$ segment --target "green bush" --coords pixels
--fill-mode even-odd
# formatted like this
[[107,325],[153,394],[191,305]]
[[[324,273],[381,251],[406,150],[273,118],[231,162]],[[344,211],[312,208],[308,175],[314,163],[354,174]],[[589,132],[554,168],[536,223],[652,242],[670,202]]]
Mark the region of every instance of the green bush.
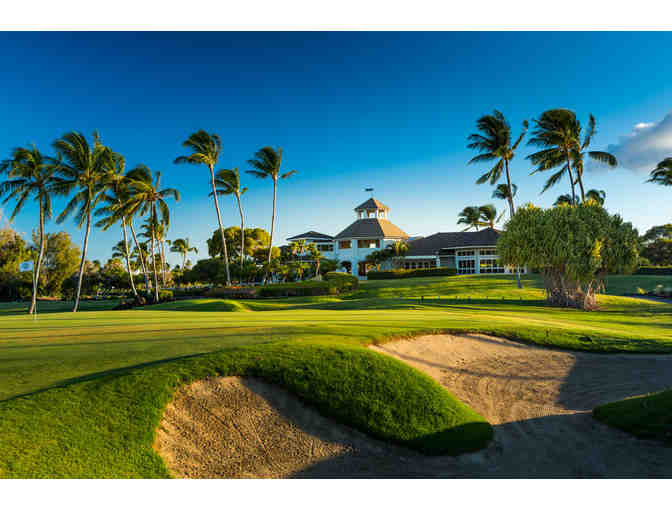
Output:
[[233,287],[228,288],[226,287],[216,287],[208,290],[204,293],[201,294],[208,298],[233,299],[251,299],[257,297],[257,289],[253,288]]
[[172,290],[175,298],[190,297],[203,297],[211,288],[207,286],[195,286],[191,287],[183,287]]
[[639,267],[635,273],[635,274],[640,275],[646,275],[667,276],[672,275],[672,266],[645,266],[643,267]]
[[161,291],[160,289],[158,293],[159,297],[159,301],[161,302],[174,300],[174,296],[173,291],[169,290],[162,289]]
[[258,289],[258,297],[295,297],[310,296],[335,295],[339,293],[339,287],[332,282],[324,281],[307,281],[303,282],[275,284],[266,285]]
[[369,271],[366,277],[370,280],[396,279],[403,278],[430,277],[443,276],[455,276],[457,272],[456,268],[444,267],[437,267],[439,268],[415,269],[406,270],[402,269],[390,271]]
[[359,279],[355,276],[351,275],[347,273],[337,272],[329,272],[324,275],[325,281],[330,282],[334,282],[339,288],[340,292],[346,291],[355,290],[359,288]]

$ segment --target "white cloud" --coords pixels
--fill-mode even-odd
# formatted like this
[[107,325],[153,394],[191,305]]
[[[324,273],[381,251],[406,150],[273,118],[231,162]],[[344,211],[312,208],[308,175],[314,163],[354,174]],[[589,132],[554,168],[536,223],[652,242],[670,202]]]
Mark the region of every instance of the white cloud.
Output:
[[672,156],[672,113],[665,116],[660,122],[641,122],[635,125],[630,134],[620,137],[619,142],[608,146],[607,151],[612,153],[617,159],[620,166],[636,172],[650,172],[661,160]]

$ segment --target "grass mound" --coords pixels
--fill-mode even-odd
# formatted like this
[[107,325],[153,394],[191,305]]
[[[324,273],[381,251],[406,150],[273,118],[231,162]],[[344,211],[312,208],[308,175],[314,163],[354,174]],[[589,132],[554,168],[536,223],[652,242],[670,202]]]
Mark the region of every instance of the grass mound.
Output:
[[593,416],[604,423],[630,433],[640,438],[661,440],[672,445],[672,389],[658,393],[629,398],[624,400],[603,405],[593,410]]
[[314,406],[323,414],[378,438],[409,447],[427,454],[454,454],[477,450],[487,445],[492,437],[492,428],[481,416],[446,391],[429,377],[397,361],[359,347],[319,346],[296,343],[276,343],[227,350],[85,377],[62,386],[0,402],[0,477],[137,477],[148,478],[169,476],[165,465],[153,449],[154,433],[165,407],[179,386],[203,378],[228,375],[255,376],[283,386]]

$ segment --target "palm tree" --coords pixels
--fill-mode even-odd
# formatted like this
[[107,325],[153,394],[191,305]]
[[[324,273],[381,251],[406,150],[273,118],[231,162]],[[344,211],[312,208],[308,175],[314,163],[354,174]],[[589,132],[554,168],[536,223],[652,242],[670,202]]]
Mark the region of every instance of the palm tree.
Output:
[[564,205],[572,205],[572,196],[569,194],[562,194],[564,195],[560,195],[554,203],[553,205],[555,206]]
[[156,172],[153,177],[150,168],[140,164],[128,174],[131,197],[129,201],[130,210],[144,215],[149,213],[148,227],[151,237],[151,256],[153,265],[154,281],[154,301],[159,302],[158,287],[158,278],[156,266],[156,254],[157,231],[160,225],[168,226],[170,222],[170,211],[165,199],[172,196],[178,202],[180,198],[179,192],[173,188],[161,189],[161,172]]
[[296,173],[296,169],[280,174],[283,153],[281,148],[275,149],[267,145],[256,152],[253,159],[247,161],[255,170],[248,170],[247,173],[263,179],[271,177],[273,184],[273,199],[272,218],[267,266],[264,278],[264,283],[267,281],[272,253],[274,230],[274,225],[276,213],[277,187],[278,179],[285,179]]
[[92,148],[83,134],[73,131],[64,135],[53,144],[61,160],[59,171],[63,177],[63,181],[57,185],[58,193],[68,193],[74,189],[78,190],[57,219],[57,223],[62,223],[76,208],[75,221],[80,229],[86,222],[86,228],[81,259],[78,274],[78,281],[73,312],[77,311],[79,303],[86,256],[91,228],[91,217],[96,207],[102,199],[105,186],[104,177],[114,165],[113,152],[102,144],[98,133],[94,132],[93,137],[94,143]]
[[[387,258],[389,258],[393,261],[397,260],[397,265],[401,266],[404,258],[409,249],[408,245],[405,241],[399,240],[392,244],[387,246],[386,250],[388,250],[389,254]],[[402,262],[400,264],[399,260],[400,258]]]
[[498,218],[496,207],[492,204],[487,204],[479,207],[480,219],[480,225],[488,227],[494,229],[496,223],[500,221],[504,213],[504,211]]
[[52,217],[52,211],[51,196],[54,192],[54,186],[61,183],[61,179],[56,173],[58,169],[58,162],[52,158],[43,156],[39,150],[33,145],[30,149],[18,148],[13,151],[11,159],[0,162],[0,173],[8,172],[8,179],[0,184],[0,196],[8,194],[3,203],[5,205],[11,198],[17,199],[15,207],[10,217],[10,222],[20,212],[28,199],[33,196],[39,201],[39,249],[37,261],[33,274],[33,291],[31,303],[28,313],[33,314],[35,310],[38,287],[39,276],[45,248],[45,222]]
[[512,137],[510,125],[501,112],[495,109],[492,115],[484,115],[476,121],[477,128],[481,133],[471,134],[467,139],[472,142],[467,145],[468,148],[477,150],[480,154],[470,160],[469,164],[485,161],[497,161],[494,167],[480,177],[476,182],[480,184],[487,182],[494,186],[500,178],[503,170],[505,171],[507,192],[505,197],[509,203],[511,218],[515,213],[513,198],[515,194],[511,180],[509,166],[510,161],[514,158],[515,152],[526,133],[529,125],[527,120],[523,120],[523,129],[516,141],[511,145]]
[[320,251],[315,243],[309,243],[307,246],[307,251],[310,259],[316,263],[315,276],[317,277],[319,276],[320,266],[322,255]]
[[227,286],[231,286],[227,247],[221,216],[217,195],[215,176],[214,169],[218,161],[221,151],[222,146],[220,137],[215,133],[210,134],[203,130],[200,130],[189,137],[182,145],[192,150],[192,154],[185,156],[179,156],[173,163],[206,164],[210,170],[212,189],[212,194],[215,206],[224,253]]
[[190,243],[189,238],[178,238],[173,241],[171,247],[170,251],[175,253],[179,253],[183,256],[183,261],[181,267],[181,271],[183,271],[186,263],[186,258],[189,252],[193,252],[198,253],[198,249],[194,246],[191,246]]
[[466,206],[459,214],[457,223],[468,225],[463,231],[467,231],[474,227],[478,232],[478,227],[481,226],[481,212],[479,206]]
[[241,279],[242,279],[244,259],[245,250],[244,249],[244,216],[241,201],[241,197],[248,189],[247,187],[241,188],[240,175],[237,166],[232,170],[226,169],[222,169],[218,171],[215,177],[215,184],[218,194],[223,195],[235,195],[241,220],[241,238],[240,259]]
[[658,163],[655,169],[650,172],[650,178],[646,182],[650,182],[665,186],[672,186],[672,157],[669,157]]
[[606,198],[606,192],[603,190],[591,189],[585,193],[585,200],[593,200],[600,205],[603,206]]
[[511,193],[509,193],[509,189],[508,185],[504,184],[499,184],[495,189],[492,194],[492,198],[495,198],[504,200],[508,200],[510,196],[512,198],[516,197],[518,186],[512,183],[511,186]]
[[590,113],[588,127],[582,143],[579,150],[573,151],[572,160],[576,173],[576,179],[579,184],[583,203],[588,197],[588,193],[584,193],[583,179],[582,181],[584,168],[583,161],[585,155],[597,162],[605,164],[612,168],[617,166],[617,159],[611,154],[605,151],[587,151],[592,139],[596,133],[596,121],[593,115]]
[[123,251],[121,255],[125,258],[129,275],[130,283],[133,294],[137,297],[138,295],[134,282],[130,259],[130,252],[126,227],[127,219],[124,210],[124,205],[128,198],[127,179],[124,173],[125,169],[125,160],[122,155],[115,153],[113,156],[115,165],[109,169],[103,179],[106,187],[106,192],[104,192],[102,199],[107,205],[98,209],[94,214],[97,216],[107,215],[95,224],[96,227],[106,230],[119,221],[123,234]]

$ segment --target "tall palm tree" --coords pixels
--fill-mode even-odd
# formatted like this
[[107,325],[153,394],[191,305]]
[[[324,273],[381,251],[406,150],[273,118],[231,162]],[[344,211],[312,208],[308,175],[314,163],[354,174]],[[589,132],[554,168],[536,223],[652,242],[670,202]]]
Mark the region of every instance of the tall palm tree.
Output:
[[178,202],[180,198],[179,192],[173,188],[161,189],[161,172],[155,172],[154,177],[148,167],[141,164],[128,173],[128,178],[131,197],[129,201],[130,210],[144,215],[149,213],[148,225],[151,237],[151,256],[153,265],[154,281],[154,301],[159,302],[158,287],[158,276],[156,266],[156,254],[157,231],[160,224],[168,226],[170,222],[170,211],[166,199],[172,197]]
[[513,198],[515,194],[511,181],[509,163],[515,157],[515,152],[525,135],[529,125],[527,120],[523,121],[523,130],[512,145],[512,135],[510,125],[501,112],[495,109],[492,115],[485,115],[478,119],[476,124],[479,133],[471,134],[468,138],[470,142],[467,147],[478,151],[479,154],[470,160],[469,164],[486,161],[496,161],[494,167],[480,177],[476,182],[480,184],[487,182],[494,186],[505,170],[507,189],[506,198],[509,203],[511,218],[515,213],[515,208]]
[[466,206],[459,214],[457,223],[468,225],[463,231],[467,231],[474,227],[478,232],[478,227],[481,226],[481,212],[479,206]]
[[264,278],[264,284],[268,279],[273,244],[274,228],[276,213],[277,187],[278,179],[285,179],[296,173],[296,169],[285,173],[280,172],[283,152],[281,148],[275,149],[267,145],[256,152],[253,159],[248,160],[248,163],[255,169],[246,171],[250,174],[262,179],[271,178],[273,182],[273,195],[272,218],[267,265]]
[[216,190],[216,185],[214,169],[221,153],[222,146],[220,137],[215,133],[210,134],[203,130],[200,130],[189,137],[182,145],[192,150],[192,154],[185,156],[180,156],[175,159],[174,163],[205,164],[210,170],[212,189],[212,194],[215,206],[224,253],[227,287],[231,284],[227,247]]
[[113,153],[114,165],[107,172],[103,178],[106,189],[101,199],[107,204],[99,209],[94,213],[97,217],[103,215],[105,216],[94,225],[97,227],[106,230],[116,223],[120,223],[123,235],[123,257],[125,258],[131,287],[133,293],[137,298],[138,294],[134,282],[130,259],[130,253],[127,230],[126,228],[127,220],[124,209],[124,205],[128,198],[127,179],[125,175],[125,159],[121,154]]
[[543,149],[526,157],[537,167],[532,173],[542,172],[561,167],[559,171],[553,174],[545,183],[542,193],[561,180],[565,173],[569,174],[571,187],[572,203],[576,205],[576,197],[575,186],[578,181],[574,178],[575,171],[572,160],[580,151],[581,143],[581,125],[573,111],[565,109],[553,109],[543,112],[539,119],[533,120],[536,126],[528,143]]
[[186,258],[189,252],[193,252],[198,253],[198,249],[194,246],[191,246],[190,243],[189,238],[178,238],[173,241],[170,250],[175,253],[179,253],[183,256],[183,261],[181,267],[181,271],[183,271],[186,263]]
[[91,228],[91,221],[93,212],[102,199],[105,186],[104,176],[114,164],[113,152],[102,144],[97,131],[93,135],[93,147],[89,144],[85,136],[75,131],[66,134],[54,142],[53,146],[62,161],[58,169],[64,180],[56,188],[59,192],[64,194],[76,189],[76,193],[66,206],[62,213],[57,217],[57,223],[61,223],[72,213],[76,210],[75,221],[80,229],[86,222],[86,228],[79,270],[75,301],[73,308],[73,313],[77,311],[79,303],[86,256]]
[[241,196],[249,189],[247,187],[241,188],[241,182],[238,168],[234,166],[234,170],[222,169],[217,172],[215,178],[215,182],[217,193],[221,195],[235,195],[241,220],[241,236],[240,259],[241,279],[242,279],[244,259],[245,250],[244,249],[245,244],[244,239],[244,217],[241,200]]
[[593,200],[600,205],[603,206],[605,202],[606,196],[606,192],[603,190],[591,189],[585,193],[585,200]]
[[646,182],[650,182],[665,186],[672,186],[672,157],[669,157],[658,163],[655,169],[650,172],[650,178]]
[[588,198],[588,194],[584,192],[583,177],[584,166],[583,161],[586,155],[591,159],[599,163],[605,164],[612,168],[617,166],[617,159],[611,154],[605,151],[589,151],[587,150],[592,140],[596,133],[596,121],[593,115],[590,113],[587,130],[580,148],[572,152],[572,160],[576,175],[576,180],[579,185],[582,199],[582,203]]
[[8,173],[8,179],[0,184],[0,196],[7,194],[2,204],[6,204],[11,199],[16,199],[16,205],[10,217],[12,221],[22,209],[28,199],[32,197],[38,198],[39,206],[39,222],[38,226],[39,238],[39,250],[36,264],[33,273],[33,291],[31,303],[28,313],[32,315],[35,311],[39,277],[45,248],[45,222],[52,217],[52,208],[51,197],[54,192],[54,186],[60,184],[63,180],[57,175],[58,163],[52,158],[43,156],[39,150],[33,145],[31,149],[23,148],[17,148],[13,151],[11,159],[0,162],[0,173]]

